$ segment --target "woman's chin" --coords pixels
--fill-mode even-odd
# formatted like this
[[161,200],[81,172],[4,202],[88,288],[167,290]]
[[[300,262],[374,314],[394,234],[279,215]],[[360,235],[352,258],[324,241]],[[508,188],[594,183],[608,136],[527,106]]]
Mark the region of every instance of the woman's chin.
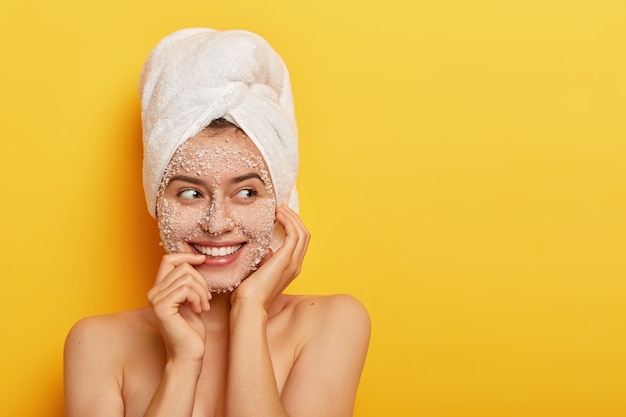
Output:
[[217,273],[214,271],[207,272],[209,271],[199,269],[208,284],[209,291],[216,294],[233,292],[241,283],[245,279],[249,276],[252,271],[237,271],[234,273]]
[[234,281],[226,283],[223,282],[219,283],[214,283],[209,281],[209,291],[212,293],[218,294],[231,293],[240,285],[243,280],[237,280],[239,281]]
[[222,266],[215,266],[207,263],[195,267],[207,281],[210,293],[225,293],[232,292],[249,276],[255,271],[260,260],[260,256],[258,260],[254,253],[247,253],[235,262]]

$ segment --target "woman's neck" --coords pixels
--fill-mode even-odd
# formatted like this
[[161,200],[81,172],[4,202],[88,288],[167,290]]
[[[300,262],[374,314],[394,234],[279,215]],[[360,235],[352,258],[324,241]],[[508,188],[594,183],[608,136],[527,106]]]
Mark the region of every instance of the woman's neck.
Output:
[[216,332],[229,331],[231,304],[231,292],[225,293],[212,293],[212,298],[210,301],[210,310],[201,314],[207,331],[211,332],[215,331]]

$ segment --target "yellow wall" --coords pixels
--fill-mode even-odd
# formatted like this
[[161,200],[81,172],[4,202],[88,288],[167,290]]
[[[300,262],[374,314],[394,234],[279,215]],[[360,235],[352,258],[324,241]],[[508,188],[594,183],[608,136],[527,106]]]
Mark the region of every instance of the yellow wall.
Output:
[[3,0],[0,12],[0,64],[2,285],[0,292],[0,416],[62,416],[62,346],[67,330],[80,317],[143,305],[160,253],[155,227],[144,206],[140,180],[140,132],[136,86],[141,63],[159,38],[181,27],[247,28],[264,35],[284,57],[292,72],[301,137],[302,162],[300,184],[302,215],[314,235],[304,272],[290,292],[351,292],[367,304],[373,320],[373,339],[358,398],[356,416],[503,417],[526,416],[603,417],[626,416],[626,278],[626,3],[616,0],[481,0],[295,1],[291,0],[171,1]]

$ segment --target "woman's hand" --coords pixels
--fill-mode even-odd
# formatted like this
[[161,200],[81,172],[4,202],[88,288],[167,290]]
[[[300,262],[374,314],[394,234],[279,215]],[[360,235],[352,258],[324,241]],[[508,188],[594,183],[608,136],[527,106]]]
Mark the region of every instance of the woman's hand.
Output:
[[310,234],[297,214],[285,205],[277,207],[276,221],[284,227],[285,233],[285,239],[283,245],[274,253],[270,252],[263,260],[257,270],[241,283],[231,296],[231,301],[234,306],[238,302],[253,302],[263,307],[266,311],[275,297],[281,293],[293,280],[300,273],[302,264],[310,238]]
[[205,255],[201,255],[189,253],[177,253],[164,255],[158,271],[155,284],[148,294],[148,298],[159,322],[168,353],[168,360],[179,361],[200,361],[204,355],[206,332],[199,314],[210,309],[209,301],[211,297],[206,280],[202,276],[193,266],[201,264],[205,259]]

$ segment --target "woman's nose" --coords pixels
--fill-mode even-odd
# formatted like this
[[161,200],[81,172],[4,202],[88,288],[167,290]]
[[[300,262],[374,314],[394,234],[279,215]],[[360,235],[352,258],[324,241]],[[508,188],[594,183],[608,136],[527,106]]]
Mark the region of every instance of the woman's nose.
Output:
[[201,220],[200,221],[200,226],[206,231],[213,235],[217,235],[225,233],[232,229],[234,223],[226,206],[218,201],[213,200],[204,212]]

